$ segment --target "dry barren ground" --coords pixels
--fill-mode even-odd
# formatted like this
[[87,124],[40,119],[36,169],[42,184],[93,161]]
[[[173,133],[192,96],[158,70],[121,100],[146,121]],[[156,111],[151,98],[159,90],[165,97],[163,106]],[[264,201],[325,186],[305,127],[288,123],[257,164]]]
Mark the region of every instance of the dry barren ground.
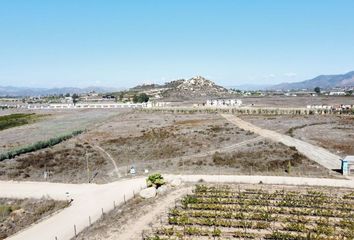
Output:
[[100,183],[113,181],[126,176],[131,166],[135,167],[137,174],[144,174],[145,170],[167,173],[181,173],[238,174],[282,175],[299,176],[319,176],[326,177],[331,176],[326,170],[297,152],[297,150],[278,143],[267,141],[252,133],[241,129],[230,123],[218,114],[184,114],[148,113],[137,111],[131,111],[111,116],[103,122],[98,122],[86,132],[67,141],[50,148],[27,154],[0,163],[0,179],[5,180],[9,179],[43,181],[45,171],[50,174],[49,181],[78,183],[90,181]]
[[278,116],[246,115],[241,115],[240,118],[262,128],[268,129],[287,134],[294,137],[324,148],[334,153],[343,157],[347,155],[354,155],[354,116],[334,115],[328,115],[290,116],[282,115]]
[[64,201],[56,201],[49,199],[44,198],[42,199],[21,199],[23,200],[15,199],[6,199],[2,198],[0,201],[0,239],[4,239],[25,228],[26,228],[32,224],[35,223],[59,210],[68,206],[68,202]]

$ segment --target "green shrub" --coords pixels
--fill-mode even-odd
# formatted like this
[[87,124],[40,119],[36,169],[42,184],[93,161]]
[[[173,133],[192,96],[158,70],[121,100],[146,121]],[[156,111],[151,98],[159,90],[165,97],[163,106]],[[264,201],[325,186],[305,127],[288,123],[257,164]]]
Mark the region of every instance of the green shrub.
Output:
[[153,186],[157,188],[165,184],[165,180],[163,178],[161,174],[157,173],[155,174],[149,175],[149,176],[146,181],[148,187],[152,187]]
[[10,215],[13,210],[11,206],[5,205],[0,205],[0,221],[1,221]]

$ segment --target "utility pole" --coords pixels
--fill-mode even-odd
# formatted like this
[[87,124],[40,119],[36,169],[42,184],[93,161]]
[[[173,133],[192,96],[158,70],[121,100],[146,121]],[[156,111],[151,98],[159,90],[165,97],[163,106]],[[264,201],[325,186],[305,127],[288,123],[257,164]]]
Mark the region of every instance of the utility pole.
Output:
[[89,184],[90,182],[90,177],[89,162],[88,161],[87,150],[85,150],[85,156],[87,168],[87,180]]

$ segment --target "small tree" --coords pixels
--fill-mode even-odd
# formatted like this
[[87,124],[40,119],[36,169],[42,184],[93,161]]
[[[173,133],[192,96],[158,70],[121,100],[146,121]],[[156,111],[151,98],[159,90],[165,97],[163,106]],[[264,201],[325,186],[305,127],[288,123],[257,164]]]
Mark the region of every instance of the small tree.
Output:
[[78,102],[79,98],[78,94],[74,93],[72,96],[72,100],[74,105]]
[[320,95],[321,91],[320,87],[315,87],[314,90],[318,95],[319,93]]

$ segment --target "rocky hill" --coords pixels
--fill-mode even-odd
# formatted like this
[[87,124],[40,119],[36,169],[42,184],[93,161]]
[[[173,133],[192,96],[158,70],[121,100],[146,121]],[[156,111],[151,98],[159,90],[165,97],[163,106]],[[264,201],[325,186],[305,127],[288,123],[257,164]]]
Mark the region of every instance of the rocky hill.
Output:
[[162,94],[163,97],[173,100],[174,99],[181,99],[185,100],[202,98],[215,97],[221,97],[229,95],[229,91],[225,88],[221,86],[217,85],[212,81],[208,80],[201,76],[197,76],[187,80],[182,79],[170,82],[165,84],[166,90]]

